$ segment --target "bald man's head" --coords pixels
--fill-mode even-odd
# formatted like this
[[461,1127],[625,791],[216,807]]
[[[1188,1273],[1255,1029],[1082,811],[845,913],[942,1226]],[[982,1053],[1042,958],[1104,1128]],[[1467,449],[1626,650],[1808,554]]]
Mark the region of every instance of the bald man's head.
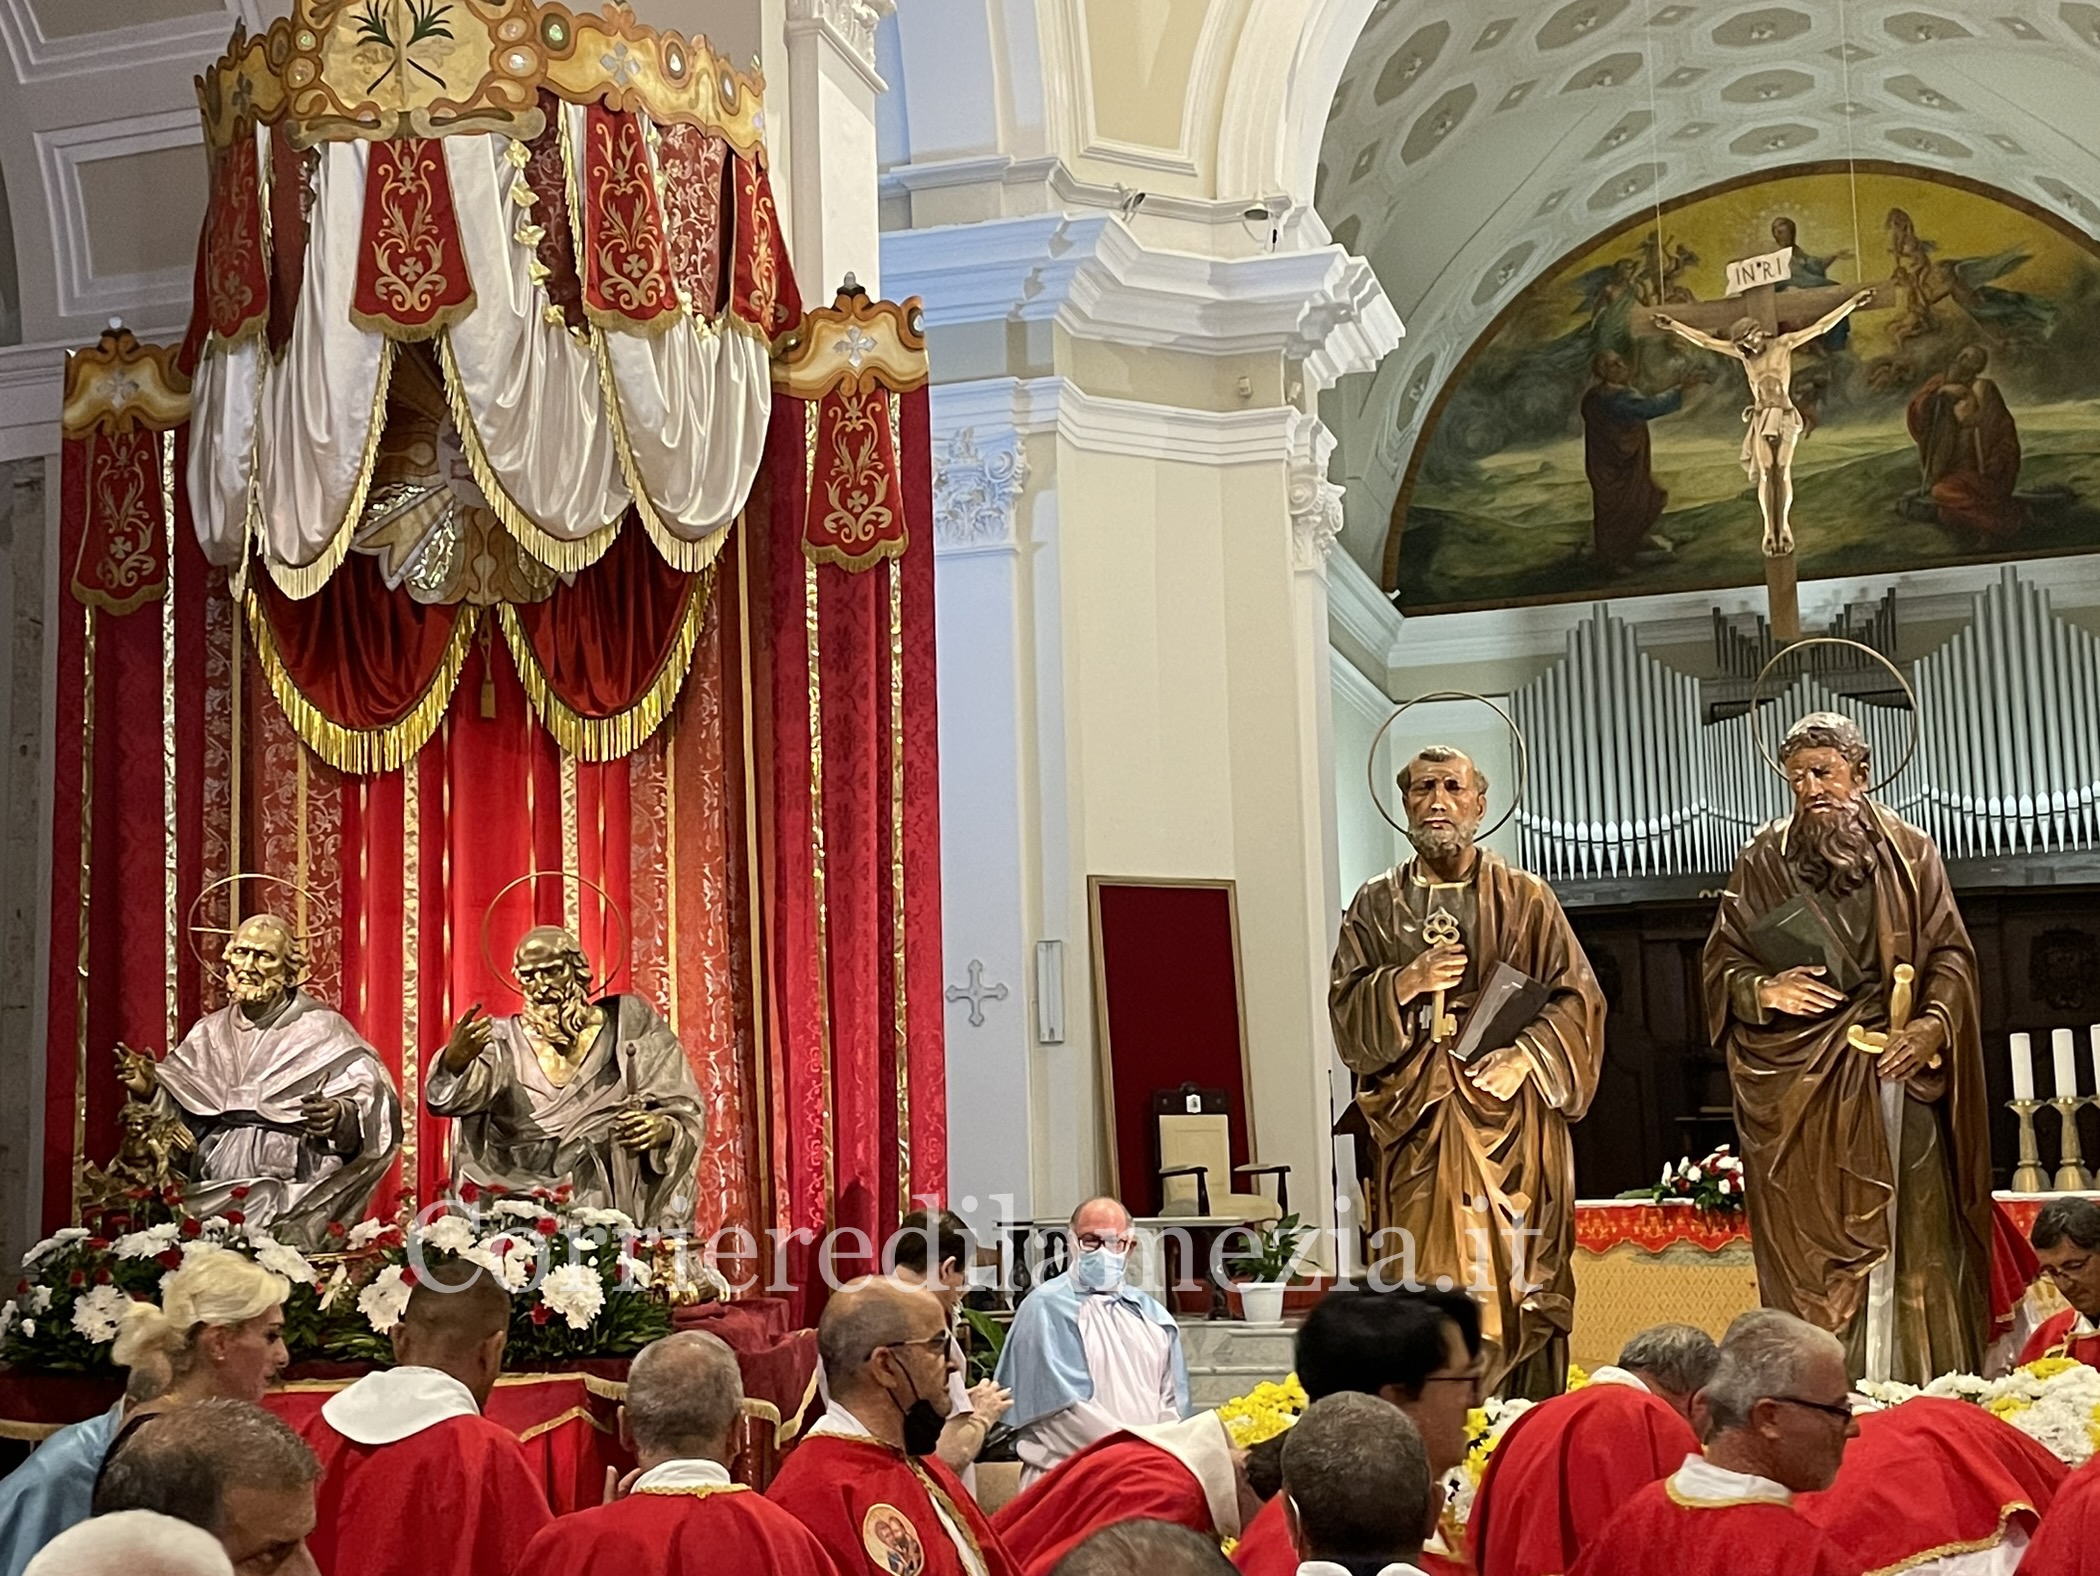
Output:
[[480,1405],[485,1403],[498,1377],[511,1314],[511,1296],[493,1274],[481,1266],[461,1261],[448,1261],[421,1269],[401,1320],[392,1333],[397,1364],[438,1369],[465,1384]]
[[943,1416],[949,1411],[949,1321],[940,1301],[926,1288],[885,1277],[868,1277],[850,1283],[831,1296],[818,1323],[818,1348],[828,1387],[834,1400],[885,1442],[901,1445],[903,1415],[917,1402],[928,1402]]
[[729,1465],[733,1435],[744,1397],[736,1353],[721,1338],[698,1331],[683,1331],[660,1339],[641,1350],[630,1366],[621,1422],[643,1468],[677,1459],[706,1459]]
[[1234,1565],[1221,1553],[1216,1542],[1181,1525],[1159,1520],[1137,1520],[1113,1524],[1095,1533],[1072,1548],[1053,1569],[1052,1576],[1128,1576],[1132,1572],[1144,1572],[1148,1576],[1234,1576]]

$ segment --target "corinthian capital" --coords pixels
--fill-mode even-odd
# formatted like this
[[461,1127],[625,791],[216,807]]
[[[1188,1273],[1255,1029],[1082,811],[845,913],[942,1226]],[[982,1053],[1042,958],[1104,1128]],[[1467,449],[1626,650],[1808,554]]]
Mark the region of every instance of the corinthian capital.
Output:
[[787,15],[791,32],[803,29],[819,30],[828,35],[863,67],[867,75],[880,86],[880,79],[875,74],[874,33],[880,21],[895,12],[897,0],[788,0]]

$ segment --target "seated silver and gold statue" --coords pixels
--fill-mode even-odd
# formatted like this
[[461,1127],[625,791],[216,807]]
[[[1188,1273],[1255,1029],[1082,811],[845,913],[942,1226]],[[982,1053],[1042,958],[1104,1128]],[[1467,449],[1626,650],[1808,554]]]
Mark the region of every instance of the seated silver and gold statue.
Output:
[[575,936],[561,927],[539,926],[525,933],[512,961],[524,1005],[520,1014],[491,1018],[477,1005],[458,1021],[425,1086],[429,1111],[456,1119],[453,1183],[521,1189],[571,1184],[577,1205],[620,1210],[642,1227],[683,1234],[693,1228],[698,1162],[705,1126],[702,1094],[672,1028],[641,997],[621,994],[591,1001],[591,966]]
[[180,1175],[190,1213],[207,1217],[237,1204],[249,1223],[299,1247],[322,1247],[330,1221],[357,1222],[400,1146],[401,1112],[393,1078],[345,1018],[298,988],[303,959],[294,927],[272,914],[257,914],[240,923],[223,951],[228,1004],[198,1020],[163,1061],[120,1047],[119,1075],[129,1092],[154,1112],[152,1120],[127,1113],[127,1170],[171,1168]]

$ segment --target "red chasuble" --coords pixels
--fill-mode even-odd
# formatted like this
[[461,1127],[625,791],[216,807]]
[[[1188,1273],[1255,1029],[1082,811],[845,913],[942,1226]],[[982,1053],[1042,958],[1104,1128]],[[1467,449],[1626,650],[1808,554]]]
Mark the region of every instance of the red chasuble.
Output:
[[815,1536],[789,1513],[741,1485],[636,1491],[618,1502],[559,1517],[534,1537],[515,1568],[516,1576],[781,1576],[838,1576],[835,1565]]
[[1668,1479],[1640,1488],[1588,1543],[1569,1576],[1858,1576],[1863,1567],[1840,1550],[1820,1529],[1786,1504],[1750,1499],[1727,1502],[1685,1503],[1674,1497]]
[[2018,1357],[2020,1365],[2051,1357],[2068,1356],[2089,1366],[2100,1368],[2100,1330],[2093,1329],[2089,1321],[2082,1321],[2076,1309],[2066,1308],[2050,1318],[2034,1331]]
[[324,1471],[317,1493],[317,1525],[307,1544],[322,1576],[511,1576],[528,1541],[552,1520],[543,1488],[511,1431],[477,1414],[449,1417],[390,1444],[366,1445],[349,1440],[317,1415],[304,1432]]
[[[1269,1500],[1248,1527],[1231,1554],[1233,1564],[1245,1576],[1295,1576],[1300,1560],[1289,1536],[1281,1493]],[[1425,1576],[1471,1576],[1471,1567],[1464,1561],[1427,1547],[1410,1561]]]
[[1996,1548],[2011,1525],[2030,1532],[2053,1501],[2069,1470],[2045,1447],[1975,1404],[1920,1396],[1884,1411],[1861,1415],[1859,1436],[1847,1445],[1837,1479],[1829,1490],[1797,1497],[1795,1507],[1868,1571],[1906,1568],[1929,1559]]
[[2020,1576],[2100,1576],[2100,1456],[2070,1475],[2045,1515],[2019,1566]]
[[979,1554],[987,1576],[1021,1576],[993,1526],[950,1469],[931,1456],[914,1461],[876,1440],[816,1432],[794,1447],[766,1496],[801,1521],[816,1537],[844,1576],[968,1576],[968,1568],[936,1509],[936,1501]]
[[1120,1431],[1100,1439],[1041,1478],[996,1514],[992,1522],[1023,1576],[1046,1576],[1072,1546],[1108,1524],[1149,1518],[1171,1522],[1207,1536],[1215,1536],[1212,1511],[1201,1482],[1190,1469],[1164,1449]]
[[1595,1384],[1549,1400],[1520,1414],[1495,1448],[1474,1502],[1467,1535],[1472,1556],[1483,1576],[1561,1576],[1607,1519],[1636,1492],[1670,1475],[1699,1447],[1695,1434],[1677,1411],[1645,1389],[1613,1382]]

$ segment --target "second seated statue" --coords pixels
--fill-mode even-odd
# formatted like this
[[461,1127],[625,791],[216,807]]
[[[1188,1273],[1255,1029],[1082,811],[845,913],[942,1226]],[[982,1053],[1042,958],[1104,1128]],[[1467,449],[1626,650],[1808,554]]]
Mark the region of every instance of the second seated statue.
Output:
[[249,1225],[308,1249],[324,1246],[328,1223],[358,1221],[401,1144],[401,1111],[393,1080],[347,1019],[298,988],[303,958],[294,928],[273,914],[257,914],[240,923],[223,952],[229,1004],[199,1019],[164,1060],[120,1051],[120,1077],[133,1095],[180,1119],[189,1152],[181,1163],[189,1212],[199,1216],[222,1213],[236,1200]]
[[425,1085],[429,1111],[456,1119],[453,1186],[498,1184],[513,1189],[571,1184],[578,1205],[621,1210],[642,1227],[685,1235],[694,1228],[698,1162],[706,1124],[701,1092],[674,1032],[646,1001],[630,994],[590,1000],[591,967],[576,936],[558,926],[538,926],[527,932],[515,949],[513,968],[524,1001],[520,1014],[491,1018],[475,1006],[459,1021]]
[[1368,1192],[1373,1262],[1380,1277],[1472,1291],[1481,1298],[1487,1384],[1534,1399],[1564,1388],[1572,1323],[1575,1180],[1569,1123],[1583,1115],[1594,1095],[1603,1055],[1604,998],[1580,944],[1547,883],[1476,846],[1489,784],[1467,755],[1434,745],[1411,759],[1399,778],[1415,858],[1363,885],[1343,920],[1331,970],[1330,1008],[1337,1049],[1355,1076],[1356,1101],[1376,1151]]

